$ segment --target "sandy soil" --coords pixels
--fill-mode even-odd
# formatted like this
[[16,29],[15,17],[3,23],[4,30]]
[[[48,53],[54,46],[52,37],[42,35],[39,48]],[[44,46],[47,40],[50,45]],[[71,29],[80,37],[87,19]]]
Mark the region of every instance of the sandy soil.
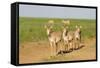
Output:
[[26,42],[22,44],[20,44],[19,53],[19,62],[20,64],[29,63],[35,63],[46,62],[61,61],[68,61],[83,60],[91,60],[96,59],[96,44],[94,43],[96,43],[94,38],[90,38],[92,39],[86,39],[88,40],[84,41],[84,44],[85,46],[77,50],[75,50],[69,53],[65,53],[64,55],[59,55],[53,58],[50,58],[50,48],[48,40],[47,42],[43,42],[43,41],[37,43],[35,42]]

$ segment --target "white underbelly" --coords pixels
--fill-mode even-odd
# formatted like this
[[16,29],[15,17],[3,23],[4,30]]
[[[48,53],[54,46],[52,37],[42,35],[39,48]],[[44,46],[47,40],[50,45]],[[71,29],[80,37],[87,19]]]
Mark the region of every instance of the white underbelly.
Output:
[[49,38],[49,41],[57,43],[58,42],[62,39],[60,38]]

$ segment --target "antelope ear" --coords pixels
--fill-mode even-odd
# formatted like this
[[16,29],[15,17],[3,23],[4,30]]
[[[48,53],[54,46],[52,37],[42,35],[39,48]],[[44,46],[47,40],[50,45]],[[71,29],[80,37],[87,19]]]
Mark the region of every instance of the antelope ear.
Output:
[[78,28],[77,24],[75,27]]
[[82,26],[79,27],[82,28]]

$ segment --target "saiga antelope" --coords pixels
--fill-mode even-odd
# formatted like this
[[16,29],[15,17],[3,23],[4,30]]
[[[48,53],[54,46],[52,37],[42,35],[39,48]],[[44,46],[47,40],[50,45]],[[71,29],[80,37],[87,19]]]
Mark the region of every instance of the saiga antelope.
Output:
[[58,31],[52,31],[52,27],[54,22],[53,20],[49,20],[47,24],[48,25],[45,25],[46,30],[49,41],[50,45],[51,52],[51,56],[53,56],[57,55],[58,51],[58,44],[61,40],[62,34],[62,32]]
[[73,31],[69,31],[68,28],[69,23],[70,25],[70,21],[69,20],[63,21],[65,20],[62,21],[64,25],[63,30],[63,35],[62,33],[63,38],[62,36],[64,42],[65,50],[65,51],[69,51],[72,47],[73,50],[73,44],[74,36],[74,32]]
[[75,42],[75,49],[79,48],[80,47],[81,39],[81,30],[82,26],[76,26],[76,29],[74,34]]

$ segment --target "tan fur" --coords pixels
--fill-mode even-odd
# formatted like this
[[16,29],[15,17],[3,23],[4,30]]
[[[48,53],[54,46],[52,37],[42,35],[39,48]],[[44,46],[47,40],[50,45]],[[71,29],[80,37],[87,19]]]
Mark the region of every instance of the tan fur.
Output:
[[63,33],[63,39],[65,47],[65,51],[69,51],[72,47],[73,49],[73,44],[74,36],[74,32],[72,31],[68,31],[68,29],[64,28]]
[[63,30],[63,35],[62,33],[63,37],[63,38],[65,49],[65,51],[69,51],[71,47],[72,49],[73,47],[73,45],[74,33],[73,31],[69,31],[68,28],[69,23],[70,25],[70,20],[63,20],[62,22],[64,25]]
[[75,40],[75,48],[79,48],[80,47],[81,39],[81,28],[83,27],[79,26],[81,27],[77,26],[76,25],[76,29],[74,34]]
[[57,54],[58,50],[58,44],[61,40],[62,34],[62,32],[58,31],[52,31],[52,27],[51,29],[52,25],[48,26],[50,27],[46,26],[45,25],[47,32],[48,38],[50,43],[51,49],[51,56],[55,56]]

